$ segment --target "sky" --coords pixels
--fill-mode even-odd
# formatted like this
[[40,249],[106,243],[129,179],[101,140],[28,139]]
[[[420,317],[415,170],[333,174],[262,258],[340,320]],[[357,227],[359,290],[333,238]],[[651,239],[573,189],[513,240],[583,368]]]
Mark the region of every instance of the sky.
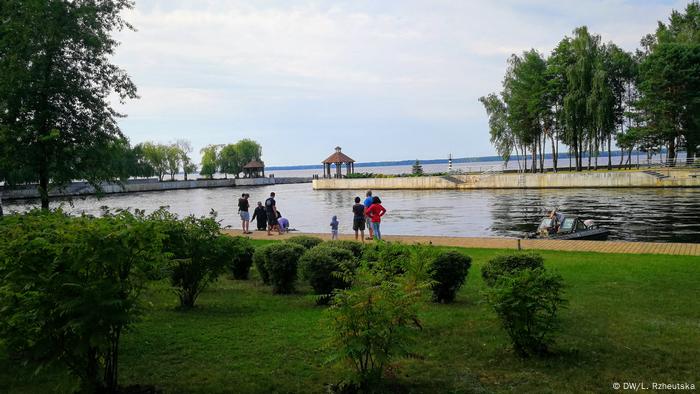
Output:
[[133,144],[145,141],[166,143],[180,139],[190,140],[194,148],[192,156],[198,163],[200,149],[206,145],[232,143],[244,138],[254,139],[263,146],[263,159],[268,166],[318,164],[338,147],[358,162],[411,159],[424,159],[494,155],[488,136],[488,119],[478,97],[500,90],[508,56],[534,48],[546,55],[565,36],[581,25],[628,50],[635,50],[642,36],[655,30],[658,20],[666,21],[672,9],[685,9],[686,1],[638,0],[589,0],[399,1],[336,1],[136,0],[135,8],[122,14],[137,30],[114,33],[121,43],[113,60],[127,71],[138,88],[140,98],[116,108],[127,115],[119,124]]

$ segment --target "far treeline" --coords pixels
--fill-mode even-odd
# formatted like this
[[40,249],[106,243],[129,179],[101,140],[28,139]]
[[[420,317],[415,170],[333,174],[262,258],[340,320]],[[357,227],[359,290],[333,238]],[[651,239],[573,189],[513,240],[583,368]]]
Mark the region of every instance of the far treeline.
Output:
[[[659,22],[656,32],[641,38],[641,48],[632,53],[626,52],[612,42],[603,43],[600,36],[589,32],[585,26],[574,29],[572,37],[564,37],[547,58],[533,49],[520,55],[513,54],[508,61],[508,67],[500,94],[493,93],[479,99],[483,104],[489,117],[491,141],[506,162],[514,152],[522,169],[528,170],[528,156],[532,158],[530,168],[532,172],[543,171],[548,141],[551,146],[554,170],[558,168],[559,144],[567,145],[576,170],[582,171],[586,156],[588,168],[597,167],[600,151],[607,152],[607,167],[612,168],[612,142],[625,152],[619,164],[631,164],[631,153],[635,148],[650,155],[666,148],[668,161],[675,164],[678,150],[687,151],[687,161],[692,162],[697,156],[700,143],[700,4],[693,0],[682,13],[674,10],[667,24]],[[520,157],[526,158],[521,166]]]
[[[168,144],[159,144],[151,142],[146,142],[138,144],[132,148],[127,147],[123,152],[123,164],[121,174],[121,178],[138,177],[148,178],[157,176],[159,181],[163,181],[165,176],[169,175],[171,180],[175,180],[175,175],[182,171],[186,181],[189,174],[197,172],[197,165],[190,160],[189,153],[193,152],[190,142],[186,140],[179,140],[174,143]],[[248,139],[243,139],[234,144],[209,145],[200,151],[202,155],[201,168],[199,174],[211,179],[215,173],[223,173],[226,179],[230,173],[237,179],[245,165],[252,160],[261,161],[262,149],[258,142]]]

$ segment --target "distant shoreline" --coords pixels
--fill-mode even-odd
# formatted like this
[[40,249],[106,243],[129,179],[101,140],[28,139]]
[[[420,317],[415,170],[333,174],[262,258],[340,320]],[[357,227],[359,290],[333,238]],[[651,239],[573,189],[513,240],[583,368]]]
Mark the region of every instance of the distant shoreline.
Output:
[[[354,163],[356,168],[371,167],[406,166],[410,166],[414,164],[416,159],[408,159],[410,160],[387,161],[361,162]],[[456,164],[486,162],[503,162],[502,156],[482,156],[480,157],[471,157],[453,158],[451,163]],[[273,166],[265,167],[265,171],[286,170],[302,170],[321,169],[324,167],[320,164],[309,164],[307,165]],[[447,164],[450,159],[418,159],[422,165],[437,164]],[[509,161],[514,162],[518,160],[531,160],[531,156],[514,156],[510,157]],[[557,154],[558,160],[568,160],[570,155],[566,152]],[[620,157],[629,153],[620,151],[614,151],[610,153],[612,157]],[[552,153],[548,153],[544,155],[544,160],[550,160],[554,157]],[[599,159],[603,159],[607,158],[607,152],[601,152]],[[640,154],[646,155],[646,153],[638,151],[632,151],[633,156]],[[664,149],[663,151],[655,153],[655,155],[667,153]],[[586,155],[583,159],[587,159]]]

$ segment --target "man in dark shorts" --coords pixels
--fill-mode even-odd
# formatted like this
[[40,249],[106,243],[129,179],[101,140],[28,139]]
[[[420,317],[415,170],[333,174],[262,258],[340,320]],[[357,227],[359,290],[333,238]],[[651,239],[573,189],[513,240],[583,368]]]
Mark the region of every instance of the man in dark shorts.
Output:
[[271,236],[273,234],[271,232],[274,227],[278,225],[277,219],[277,215],[276,202],[274,198],[276,193],[271,192],[270,196],[265,202],[265,207],[266,213],[268,220],[268,236]]
[[360,232],[360,236],[361,237],[363,244],[365,240],[364,236],[365,224],[365,206],[361,202],[360,196],[354,198],[355,203],[352,208],[353,214],[353,229],[355,233],[355,239],[357,242],[358,236],[358,231]]

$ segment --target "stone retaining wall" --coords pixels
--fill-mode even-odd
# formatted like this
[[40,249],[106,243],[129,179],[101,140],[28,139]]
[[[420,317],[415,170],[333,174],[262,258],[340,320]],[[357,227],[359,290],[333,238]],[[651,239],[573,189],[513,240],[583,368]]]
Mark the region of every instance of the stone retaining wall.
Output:
[[[159,182],[153,179],[131,180],[123,184],[107,183],[101,184],[104,194],[159,191],[186,189],[249,186],[259,186],[290,183],[310,183],[312,178],[243,178],[235,179],[214,179],[182,180]],[[0,195],[4,200],[40,198],[36,185],[27,185],[5,190],[4,186],[0,188]],[[52,197],[89,195],[97,193],[95,188],[86,182],[74,182],[62,190],[54,189],[48,194]]]
[[342,179],[318,179],[312,181],[313,188],[319,190],[346,189],[462,189],[514,189],[518,188],[527,189],[552,188],[617,188],[640,187],[644,188],[667,187],[700,187],[700,170],[657,170],[659,172],[629,171],[566,173],[524,174],[502,174],[464,175],[413,177]]

